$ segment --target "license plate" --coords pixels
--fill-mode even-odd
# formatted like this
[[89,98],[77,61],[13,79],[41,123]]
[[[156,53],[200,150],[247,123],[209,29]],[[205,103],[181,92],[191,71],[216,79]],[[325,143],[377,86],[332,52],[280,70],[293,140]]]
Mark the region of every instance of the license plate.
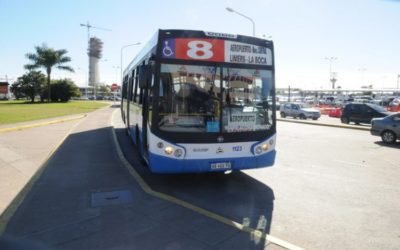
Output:
[[222,162],[218,163],[211,163],[210,165],[211,169],[217,170],[218,169],[231,169],[231,162]]

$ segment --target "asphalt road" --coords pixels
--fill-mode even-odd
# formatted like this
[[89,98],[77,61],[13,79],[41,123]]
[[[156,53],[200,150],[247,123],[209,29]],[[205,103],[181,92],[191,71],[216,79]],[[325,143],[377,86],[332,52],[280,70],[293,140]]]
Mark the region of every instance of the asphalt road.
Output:
[[349,129],[324,127],[283,122],[278,122],[278,155],[275,167],[234,173],[229,175],[153,175],[139,160],[134,147],[126,138],[122,130],[117,131],[118,137],[123,146],[128,159],[139,173],[154,190],[168,194],[241,223],[246,223],[255,228],[266,218],[267,223],[263,230],[267,233],[296,245],[309,249],[398,249],[400,245],[400,189],[398,184],[400,163],[398,159],[400,144],[387,146],[380,143],[380,138],[371,136],[368,131],[361,131]]
[[283,122],[279,122],[277,148],[278,152],[277,165],[273,168],[261,170],[247,171],[246,174],[271,188],[275,194],[274,209],[270,234],[306,248],[311,249],[400,249],[400,187],[399,183],[400,175],[400,144],[388,146],[382,144],[379,137],[371,136],[368,131],[323,127]]

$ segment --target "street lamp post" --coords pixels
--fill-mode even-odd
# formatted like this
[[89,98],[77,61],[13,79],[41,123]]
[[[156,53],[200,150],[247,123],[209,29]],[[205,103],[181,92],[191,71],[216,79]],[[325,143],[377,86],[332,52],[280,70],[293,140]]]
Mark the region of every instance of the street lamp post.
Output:
[[365,83],[364,72],[368,69],[364,68],[360,68],[357,70],[361,72],[361,86],[365,86]]
[[226,7],[226,10],[230,12],[235,13],[249,20],[250,21],[251,21],[253,28],[253,35],[255,38],[255,24],[254,20],[247,16],[241,13],[240,13],[229,7]]
[[122,85],[123,79],[122,80],[123,74],[123,50],[128,47],[142,44],[139,42],[135,43],[122,46],[120,52],[120,65],[121,77],[121,81],[120,85]]
[[120,69],[120,66],[113,66],[112,68],[116,69],[115,70],[115,83],[117,83],[118,79],[118,69]]
[[325,57],[325,59],[329,61],[329,81],[332,82],[333,86],[335,81],[336,83],[336,78],[335,80],[332,74],[332,61],[337,60],[337,58],[335,57]]

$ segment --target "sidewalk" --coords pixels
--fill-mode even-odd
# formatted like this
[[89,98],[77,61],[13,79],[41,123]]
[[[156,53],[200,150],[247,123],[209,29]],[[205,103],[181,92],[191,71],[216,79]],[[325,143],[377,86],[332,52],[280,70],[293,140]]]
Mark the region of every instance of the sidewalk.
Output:
[[[6,208],[34,175],[70,130],[83,118],[85,114],[74,115],[21,123],[0,126],[0,214],[2,214]],[[65,122],[59,123],[60,119]],[[45,126],[43,124],[50,124]]]
[[[25,248],[29,248],[33,243],[57,249],[264,249],[266,242],[254,235],[247,233],[178,205],[145,193],[138,183],[132,178],[123,166],[114,146],[110,121],[111,114],[115,108],[104,108],[91,113],[80,122],[52,125],[56,131],[68,131],[68,128],[73,128],[72,132],[47,163],[44,170],[8,223],[4,235],[18,242],[25,242]],[[30,143],[42,141],[43,134],[49,134],[50,128],[41,127],[39,132],[26,134]],[[280,247],[268,242],[267,249],[281,249]],[[37,148],[35,143],[30,150]],[[58,138],[62,138],[61,132]],[[12,142],[11,137],[8,143]]]

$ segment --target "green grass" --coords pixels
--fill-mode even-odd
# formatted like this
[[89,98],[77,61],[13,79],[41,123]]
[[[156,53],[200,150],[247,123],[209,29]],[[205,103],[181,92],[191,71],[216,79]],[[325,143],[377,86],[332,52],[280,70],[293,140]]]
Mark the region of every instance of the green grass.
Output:
[[0,101],[0,125],[20,122],[36,120],[49,118],[68,115],[90,112],[102,107],[107,106],[107,104],[99,102],[89,101],[70,101],[66,103],[31,103],[24,101]]

